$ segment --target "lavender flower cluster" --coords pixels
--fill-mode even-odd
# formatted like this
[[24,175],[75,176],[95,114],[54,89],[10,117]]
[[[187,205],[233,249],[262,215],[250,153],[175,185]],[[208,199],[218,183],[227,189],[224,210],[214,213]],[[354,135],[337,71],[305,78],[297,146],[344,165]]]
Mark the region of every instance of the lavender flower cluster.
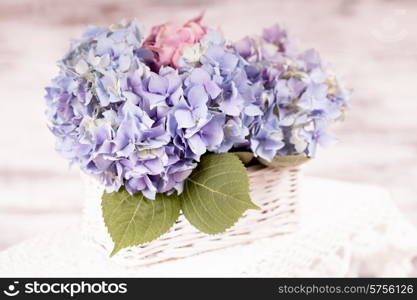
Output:
[[298,55],[293,49],[286,32],[277,26],[264,31],[262,37],[249,37],[233,44],[227,44],[221,34],[208,28],[202,39],[182,49],[178,68],[165,64],[155,69],[157,55],[142,45],[145,37],[141,27],[134,21],[105,28],[90,26],[79,41],[74,43],[67,54],[59,63],[60,74],[47,89],[47,114],[51,130],[57,138],[57,150],[73,163],[78,163],[83,171],[98,178],[106,187],[107,192],[117,191],[123,185],[129,193],[142,192],[147,198],[154,199],[156,193],[181,193],[184,181],[198,164],[201,156],[207,152],[223,153],[237,149],[253,152],[255,156],[270,161],[277,155],[293,155],[303,153],[308,156],[314,156],[317,144],[323,145],[329,142],[330,136],[327,132],[328,123],[341,117],[349,94],[323,66],[317,53],[313,49]]
[[232,46],[248,63],[245,69],[253,89],[257,104],[262,111],[262,115],[256,118],[251,125],[249,141],[250,148],[255,155],[270,161],[277,155],[292,155],[303,154],[314,158],[317,145],[326,146],[334,139],[328,132],[329,122],[342,118],[347,105],[350,92],[339,83],[336,78],[323,64],[318,53],[313,49],[298,53],[287,33],[280,26],[276,25],[270,28],[265,29],[261,37],[247,37]]

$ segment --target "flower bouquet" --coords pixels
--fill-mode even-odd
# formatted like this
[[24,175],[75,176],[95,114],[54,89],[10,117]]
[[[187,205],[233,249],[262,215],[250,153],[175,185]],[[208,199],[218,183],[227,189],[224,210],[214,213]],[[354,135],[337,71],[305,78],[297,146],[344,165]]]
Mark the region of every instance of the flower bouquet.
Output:
[[[227,41],[220,32],[203,25],[201,15],[181,25],[171,22],[153,27],[148,37],[136,21],[118,23],[108,28],[89,26],[82,37],[71,45],[70,50],[59,63],[60,72],[47,89],[47,113],[50,129],[57,139],[57,150],[72,163],[76,163],[86,175],[88,200],[86,206],[89,236],[113,255],[122,250],[125,256],[153,257],[159,261],[224,247],[231,244],[246,243],[263,236],[270,236],[285,232],[295,210],[298,166],[314,156],[318,145],[327,145],[332,139],[327,130],[331,121],[342,118],[350,94],[324,66],[316,50],[298,51],[286,31],[277,25],[263,31],[261,36],[247,37],[235,43]],[[267,224],[259,231],[253,224]]]

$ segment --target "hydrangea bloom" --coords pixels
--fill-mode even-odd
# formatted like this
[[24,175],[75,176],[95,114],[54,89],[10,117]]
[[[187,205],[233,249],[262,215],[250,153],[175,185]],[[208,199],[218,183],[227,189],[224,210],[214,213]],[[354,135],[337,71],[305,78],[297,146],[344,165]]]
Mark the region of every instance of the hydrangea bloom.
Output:
[[257,104],[255,103],[256,99],[252,87],[245,70],[247,63],[234,49],[228,48],[225,41],[217,31],[209,31],[203,40],[189,49],[185,49],[185,53],[180,62],[183,74],[198,72],[207,90],[211,95],[209,103],[209,109],[223,116],[223,133],[224,137],[220,147],[214,150],[217,152],[226,152],[235,147],[247,146],[249,141],[247,139],[251,122],[255,116],[260,116],[262,113]]
[[207,32],[207,27],[202,25],[201,22],[203,14],[200,15],[190,20],[183,25],[182,26],[174,22],[169,22],[161,25],[155,26],[151,29],[151,34],[144,42],[143,47],[151,50],[155,55],[155,61],[156,69],[163,65],[166,66],[171,66],[177,68],[180,58],[183,54],[183,49],[188,46],[191,46],[200,41]]
[[191,172],[202,154],[209,150],[215,150],[222,140],[222,116],[209,111],[206,102],[216,93],[215,86],[208,90],[212,94],[206,94],[197,72],[193,72],[187,83],[183,84],[183,79],[176,70],[166,67],[161,68],[159,74],[152,72],[145,63],[147,55],[146,51],[141,47],[143,38],[142,29],[133,21],[132,23],[113,26],[108,29],[93,27],[88,29],[81,40],[75,43],[69,52],[59,64],[61,74],[53,80],[53,87],[47,88],[48,115],[52,132],[58,137],[57,150],[73,162],[80,164],[82,170],[99,178],[106,186],[108,191],[117,191],[123,184],[130,193],[140,191],[150,198],[154,198],[156,193],[170,193],[176,190],[181,193],[184,180]]
[[142,28],[135,22],[123,23],[106,28],[89,26],[81,39],[74,43],[67,54],[59,63],[60,74],[53,80],[52,87],[47,88],[47,112],[51,130],[57,138],[57,150],[73,163],[78,163],[83,171],[98,178],[106,187],[107,192],[118,191],[123,185],[130,194],[141,192],[150,199],[154,199],[156,193],[182,193],[183,183],[206,152],[220,153],[239,149],[253,152],[255,156],[270,161],[277,155],[304,154],[311,157],[315,155],[317,145],[326,145],[333,139],[327,131],[328,123],[341,117],[349,94],[323,65],[316,51],[297,52],[286,31],[277,26],[266,29],[261,37],[248,37],[234,44],[227,44],[220,33],[201,25],[201,15],[182,26],[167,24],[154,27],[149,37],[145,39]]
[[314,156],[317,144],[325,145],[331,141],[331,137],[327,132],[328,123],[341,117],[346,106],[349,93],[323,65],[317,52],[312,49],[299,54],[289,39],[286,31],[276,25],[264,31],[261,37],[247,37],[233,45],[234,49],[248,62],[245,69],[255,95],[257,99],[255,101],[263,112],[261,116],[256,117],[251,126],[249,136],[251,150],[255,155],[270,161],[277,155],[294,155],[303,153],[310,157]]

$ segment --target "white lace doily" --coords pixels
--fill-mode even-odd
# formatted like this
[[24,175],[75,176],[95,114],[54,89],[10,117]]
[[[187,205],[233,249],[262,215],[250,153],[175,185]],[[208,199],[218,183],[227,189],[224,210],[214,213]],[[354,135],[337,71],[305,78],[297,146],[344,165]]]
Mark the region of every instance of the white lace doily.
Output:
[[176,261],[156,265],[151,267],[131,269],[121,267],[90,245],[82,240],[79,225],[62,232],[45,233],[41,236],[12,247],[0,254],[0,276],[22,276],[185,276],[378,276],[407,276],[412,271],[413,261],[417,256],[417,231],[400,213],[386,191],[380,188],[320,179],[305,178],[301,191],[300,203],[301,209],[301,222],[299,230],[295,233],[277,237],[260,239],[249,245],[233,247]]

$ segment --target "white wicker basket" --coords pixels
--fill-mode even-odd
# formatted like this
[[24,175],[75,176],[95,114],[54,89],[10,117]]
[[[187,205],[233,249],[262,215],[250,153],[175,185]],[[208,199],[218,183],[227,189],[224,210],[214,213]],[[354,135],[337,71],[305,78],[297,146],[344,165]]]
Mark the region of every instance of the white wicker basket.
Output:
[[[200,232],[189,224],[182,215],[169,231],[158,239],[143,245],[124,249],[117,253],[111,260],[128,267],[148,266],[154,264],[183,258],[206,252],[242,244],[247,244],[257,239],[276,236],[292,232],[297,228],[297,206],[300,171],[298,167],[281,169],[267,168],[258,166],[249,168],[248,172],[249,176],[252,201],[259,206],[262,210],[248,210],[242,218],[231,228],[224,233],[216,235],[208,235]],[[101,198],[104,188],[92,178],[84,176],[86,189],[83,223],[83,235],[88,242],[92,243],[109,255],[113,247],[113,243],[104,224],[101,208]]]

